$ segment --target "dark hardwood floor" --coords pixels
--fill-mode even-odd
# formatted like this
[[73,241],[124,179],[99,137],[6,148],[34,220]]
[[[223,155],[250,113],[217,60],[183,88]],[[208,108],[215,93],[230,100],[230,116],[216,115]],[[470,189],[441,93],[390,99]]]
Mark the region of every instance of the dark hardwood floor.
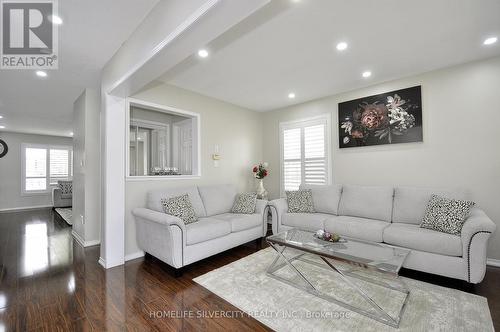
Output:
[[[154,258],[133,260],[120,267],[104,270],[97,262],[99,255],[99,246],[83,249],[72,239],[71,228],[51,210],[36,210],[16,213],[0,213],[0,331],[105,331],[183,330],[187,331],[200,330],[206,331],[217,330],[248,331],[268,330],[264,325],[242,313],[232,305],[193,282],[193,278],[246,256],[256,251],[256,243],[249,243],[197,263],[186,268],[182,277],[175,279],[169,267]],[[402,275],[445,286],[457,288],[487,297],[496,330],[500,328],[500,269],[490,267],[482,284],[472,287],[457,281],[405,270]],[[209,317],[215,312],[230,314],[234,317]],[[181,318],[165,317],[171,312],[177,315],[194,316]],[[202,313],[206,317],[198,317]]]

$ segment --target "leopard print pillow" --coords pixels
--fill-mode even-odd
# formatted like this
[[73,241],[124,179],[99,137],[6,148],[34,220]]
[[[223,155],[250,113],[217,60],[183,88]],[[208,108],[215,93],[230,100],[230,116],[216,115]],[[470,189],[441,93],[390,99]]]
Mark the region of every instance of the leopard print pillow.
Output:
[[468,216],[469,216],[470,210],[475,204],[474,202],[470,201],[450,199],[436,195],[432,195],[430,200],[427,205],[426,211],[420,227],[434,230],[455,235],[460,235],[464,223]]
[[312,194],[312,190],[308,189],[307,190],[289,191],[285,191],[287,199],[288,207],[288,213],[315,213]]
[[237,196],[237,197],[231,211],[232,213],[247,214],[251,214],[255,213],[257,198],[257,194],[255,193],[242,193]]
[[198,221],[195,211],[190,201],[188,194],[182,194],[184,195],[161,199],[161,203],[163,207],[165,213],[180,218],[186,225],[194,222]]

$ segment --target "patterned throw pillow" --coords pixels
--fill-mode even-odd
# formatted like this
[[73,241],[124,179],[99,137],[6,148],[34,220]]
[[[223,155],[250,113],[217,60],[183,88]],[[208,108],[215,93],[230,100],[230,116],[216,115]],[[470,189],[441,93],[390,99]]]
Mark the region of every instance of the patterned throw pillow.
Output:
[[62,190],[61,194],[72,194],[72,181],[62,180],[58,180],[57,184],[61,189]]
[[427,205],[425,214],[420,227],[456,235],[460,235],[464,223],[470,212],[470,210],[475,204],[474,202],[470,201],[449,199],[444,197],[433,194]]
[[255,213],[256,204],[257,198],[257,194],[255,193],[242,193],[237,196],[237,197],[231,211],[232,213],[247,214],[251,214]]
[[198,221],[195,211],[190,201],[188,194],[182,194],[184,195],[161,199],[161,203],[163,207],[165,213],[180,218],[186,225],[194,222]]
[[308,189],[307,190],[289,191],[285,191],[287,199],[288,207],[288,213],[315,213],[315,211],[313,203],[312,190]]

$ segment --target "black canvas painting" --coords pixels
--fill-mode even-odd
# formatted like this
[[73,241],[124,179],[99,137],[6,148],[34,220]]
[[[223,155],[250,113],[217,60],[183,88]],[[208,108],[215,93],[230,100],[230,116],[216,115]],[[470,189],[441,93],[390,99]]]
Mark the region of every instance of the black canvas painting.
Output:
[[421,86],[417,86],[409,88],[403,89],[366,97],[341,103],[339,103],[339,147],[342,148],[377,145],[416,142],[422,142],[422,119]]

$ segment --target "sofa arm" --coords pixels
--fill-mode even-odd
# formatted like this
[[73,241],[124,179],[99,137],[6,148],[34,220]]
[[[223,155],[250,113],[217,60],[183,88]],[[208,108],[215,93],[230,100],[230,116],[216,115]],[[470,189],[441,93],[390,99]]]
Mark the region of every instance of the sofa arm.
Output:
[[183,230],[185,230],[185,225],[183,221],[179,218],[168,214],[152,210],[145,208],[135,208],[132,212],[135,217],[145,219],[157,223],[171,226],[175,225],[179,227]]
[[186,227],[181,219],[167,214],[144,208],[135,208],[132,212],[136,221],[136,232],[137,242],[140,249],[154,256],[175,268],[179,268],[183,266],[184,247],[186,242]]
[[486,270],[488,240],[496,228],[495,224],[480,208],[473,208],[462,229],[461,236],[463,248],[463,256],[467,263],[468,275],[468,282],[473,283],[478,283],[483,280]]
[[61,198],[62,193],[62,189],[59,187],[55,187],[53,188],[52,189],[52,199],[53,203],[59,201]]
[[267,200],[257,199],[256,204],[255,213],[263,214],[267,208],[268,202]]
[[262,221],[262,236],[265,237],[267,233],[267,225],[268,213],[269,209],[267,200],[257,199],[255,211],[255,213],[259,215]]
[[268,203],[270,209],[272,214],[272,226],[273,234],[277,234],[280,230],[282,216],[288,211],[288,206],[287,202],[285,198],[281,198],[279,199],[273,200]]

